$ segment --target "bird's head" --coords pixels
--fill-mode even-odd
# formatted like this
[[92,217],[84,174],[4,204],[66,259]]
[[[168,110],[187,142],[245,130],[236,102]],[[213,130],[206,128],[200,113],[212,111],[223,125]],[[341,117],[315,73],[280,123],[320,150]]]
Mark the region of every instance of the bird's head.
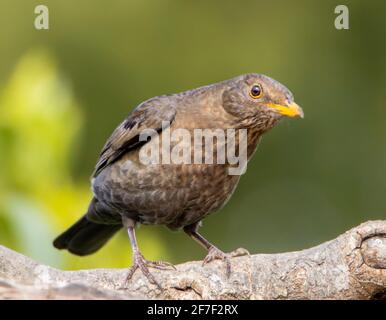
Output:
[[246,74],[230,80],[226,84],[222,96],[224,109],[238,118],[243,119],[250,119],[257,121],[264,119],[268,120],[277,120],[283,117],[304,117],[303,110],[294,102],[294,98],[292,94],[286,87],[275,80],[267,76],[259,74]]

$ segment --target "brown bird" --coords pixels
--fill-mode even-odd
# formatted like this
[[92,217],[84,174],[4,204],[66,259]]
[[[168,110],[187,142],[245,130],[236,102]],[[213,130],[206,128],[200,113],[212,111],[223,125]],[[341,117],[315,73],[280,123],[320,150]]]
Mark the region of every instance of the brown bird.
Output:
[[[226,159],[218,162],[218,156],[226,149],[231,149],[232,141],[225,131],[234,129],[236,133],[233,145],[240,160],[241,153],[245,151],[247,161],[254,154],[263,134],[273,127],[283,116],[292,117],[303,117],[303,111],[294,101],[292,93],[280,83],[264,75],[256,74],[245,74],[229,80],[180,93],[155,97],[140,104],[116,129],[103,148],[96,166],[92,179],[93,198],[85,215],[54,241],[54,246],[59,249],[66,249],[74,254],[83,256],[93,253],[102,247],[122,226],[127,230],[133,253],[133,266],[129,269],[128,280],[139,267],[151,283],[159,285],[147,267],[164,269],[172,265],[165,262],[146,260],[139,250],[135,234],[135,225],[140,224],[148,225],[152,224],[165,225],[171,229],[181,229],[209,251],[203,263],[207,263],[215,259],[221,259],[226,262],[227,274],[230,275],[230,261],[228,256],[204,238],[198,231],[202,219],[221,208],[231,196],[239,181],[241,172],[237,174],[230,174],[230,169],[244,164]],[[170,150],[177,146],[179,151],[188,149],[188,161],[170,161],[170,155],[165,157],[163,152],[166,148],[166,134],[171,135],[180,131],[176,129],[182,129],[184,134],[191,134],[189,139],[170,141]],[[216,131],[212,148],[214,162],[208,163],[205,158],[210,152],[201,144],[192,143],[195,129],[207,129],[206,133]],[[153,162],[145,163],[142,158],[150,150],[156,150]],[[145,141],[142,134],[150,129],[152,133]],[[239,138],[244,137],[246,147],[243,148],[243,140]],[[159,144],[161,149],[151,149]],[[247,136],[241,135],[243,129]]]

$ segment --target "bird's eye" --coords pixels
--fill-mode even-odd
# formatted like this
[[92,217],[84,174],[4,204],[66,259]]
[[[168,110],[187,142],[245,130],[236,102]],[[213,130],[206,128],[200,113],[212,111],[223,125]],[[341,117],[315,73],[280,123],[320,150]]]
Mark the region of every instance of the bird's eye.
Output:
[[251,88],[250,92],[250,96],[255,99],[261,97],[263,93],[262,89],[260,85],[255,85]]

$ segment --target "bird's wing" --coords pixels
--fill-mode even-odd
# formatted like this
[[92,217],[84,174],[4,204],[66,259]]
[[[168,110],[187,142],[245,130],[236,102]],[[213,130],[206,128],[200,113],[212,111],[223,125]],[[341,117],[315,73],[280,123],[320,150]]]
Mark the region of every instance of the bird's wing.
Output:
[[153,129],[157,131],[162,131],[162,123],[165,121],[171,124],[175,118],[176,110],[171,100],[165,97],[164,99],[155,98],[147,101],[141,104],[129,114],[129,115],[115,130],[104,146],[102,150],[93,175],[95,178],[104,168],[112,163],[125,153],[130,150],[137,147],[143,142],[139,141],[139,136],[144,129]]

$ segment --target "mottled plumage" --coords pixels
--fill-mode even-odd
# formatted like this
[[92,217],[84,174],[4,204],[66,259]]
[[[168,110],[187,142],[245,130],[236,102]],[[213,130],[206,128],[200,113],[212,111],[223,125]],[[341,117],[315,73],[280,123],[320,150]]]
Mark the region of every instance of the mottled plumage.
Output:
[[[201,237],[197,231],[200,221],[209,214],[219,210],[228,200],[238,184],[240,176],[227,174],[231,163],[215,164],[156,164],[144,165],[139,159],[141,148],[148,147],[156,141],[140,141],[139,136],[144,129],[153,129],[158,132],[161,140],[167,130],[186,129],[193,134],[193,129],[247,129],[247,154],[249,160],[255,151],[263,133],[272,128],[282,116],[303,116],[302,111],[293,101],[293,96],[287,88],[269,77],[257,74],[247,74],[222,82],[181,93],[161,96],[147,100],[134,109],[112,134],[102,150],[93,175],[92,182],[94,197],[85,216],[76,224],[55,240],[54,245],[60,249],[64,248],[76,254],[82,255],[91,253],[97,250],[118,230],[123,226],[128,229],[134,252],[134,265],[129,276],[139,267],[152,282],[156,281],[147,270],[146,265],[155,266],[153,262],[146,261],[139,252],[135,239],[134,228],[137,223],[165,225],[172,229],[184,228],[187,233],[209,250],[207,262],[215,258],[227,259],[225,254]],[[223,144],[216,140],[216,147],[225,148],[228,142],[226,138]],[[256,92],[262,91],[260,96],[254,97],[253,86]],[[163,121],[170,123],[170,127],[162,127]]]

